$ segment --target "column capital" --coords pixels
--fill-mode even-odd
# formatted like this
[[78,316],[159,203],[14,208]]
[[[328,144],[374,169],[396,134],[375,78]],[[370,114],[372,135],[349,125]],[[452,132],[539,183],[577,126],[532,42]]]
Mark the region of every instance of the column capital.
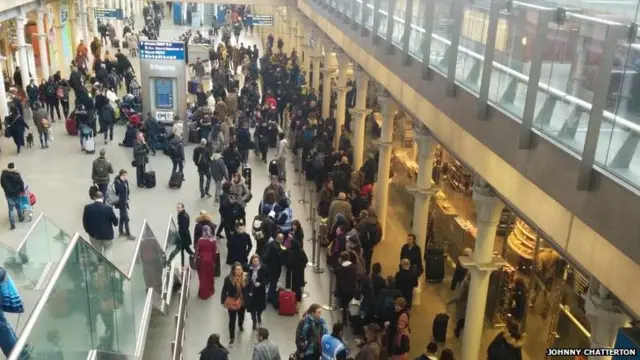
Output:
[[320,71],[325,74],[332,73],[336,71],[337,69],[336,67],[332,67],[326,68],[328,67],[323,67]]
[[349,65],[350,61],[350,57],[349,57],[341,51],[337,51],[339,52],[336,52],[336,57],[338,62],[338,66],[341,68],[345,68]]
[[472,256],[459,256],[459,261],[462,266],[470,271],[472,277],[477,274],[484,273],[489,273],[502,267],[506,265],[507,263],[502,257],[498,256],[494,256],[489,262],[485,263],[479,263],[474,260]]
[[338,92],[338,95],[347,95],[345,94],[353,88],[349,86],[335,86],[334,85],[333,90]]
[[476,210],[476,215],[478,226],[482,223],[494,226],[499,223],[501,213],[504,208],[504,204],[502,202],[497,196],[485,194],[476,190],[476,186],[475,185],[472,197]]
[[372,113],[372,109],[351,108],[348,110],[352,116],[354,121],[364,120],[365,117]]
[[381,112],[383,116],[393,116],[393,114],[397,109],[397,104],[393,98],[385,91],[384,93],[378,96],[378,101],[381,107]]
[[47,33],[38,33],[36,34],[40,39],[45,38],[49,36]]
[[43,7],[39,7],[38,9],[37,7],[36,13],[37,11],[37,16],[39,17],[43,17],[43,19],[46,13],[46,9]]
[[355,75],[356,79],[356,82],[358,82],[362,81],[366,79],[368,82],[369,78],[369,75],[363,70],[361,66],[355,63],[354,63],[353,67],[353,71]]
[[417,186],[413,185],[409,185],[405,186],[406,190],[416,198],[416,200],[423,200],[427,199],[436,193],[440,190],[440,188],[435,186],[432,186],[428,188],[418,188]]
[[391,141],[387,142],[380,139],[373,139],[371,142],[373,146],[374,146],[380,149],[387,148],[392,148],[393,142]]
[[[299,33],[297,33],[296,36],[301,39],[303,39],[305,36],[305,34]],[[308,45],[310,44],[304,44],[301,46],[306,47],[310,46]]]
[[325,57],[322,55],[310,55],[311,60],[315,61],[319,61],[323,59]]
[[24,29],[27,20],[26,16],[22,15],[18,15],[20,16],[15,17],[16,21],[16,25],[17,27],[21,27]]

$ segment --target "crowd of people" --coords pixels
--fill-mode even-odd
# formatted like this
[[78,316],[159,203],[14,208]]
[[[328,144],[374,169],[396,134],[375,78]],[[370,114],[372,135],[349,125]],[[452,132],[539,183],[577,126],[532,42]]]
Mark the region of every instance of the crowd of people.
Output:
[[[200,58],[191,65],[197,87],[185,123],[177,116],[170,133],[149,114],[142,122],[129,121],[123,145],[132,147],[137,187],[152,188],[146,167],[150,156],[162,149],[172,161],[171,187],[175,179],[179,188],[184,179],[186,141],[196,144],[190,157],[198,173],[201,198],[212,198],[220,217],[216,225],[213,214],[203,210],[192,221],[183,203],[177,205],[178,241],[166,264],[180,254],[182,264],[196,268],[199,280],[198,298],[206,300],[215,295],[215,278],[221,276],[220,242],[226,239],[228,273],[219,292],[221,305],[228,311],[229,347],[234,345],[237,330],[243,333],[245,316],[248,311],[257,337],[253,360],[280,360],[279,348],[269,338],[269,330],[263,326],[262,315],[269,305],[282,312],[282,291],[290,292],[295,300],[294,312],[300,313],[308,257],[303,246],[305,234],[290,205],[289,193],[285,189],[287,160],[293,161],[296,173],[315,183],[318,194],[319,242],[326,250],[326,263],[336,281],[332,291],[341,310],[341,320],[330,328],[322,316],[322,307],[314,303],[305,310],[295,332],[296,359],[313,360],[354,358],[358,360],[407,359],[411,350],[410,321],[414,292],[424,271],[423,254],[415,235],[409,233],[398,257],[398,269],[383,269],[381,264],[373,261],[375,250],[383,237],[382,228],[372,204],[377,171],[377,154],[368,155],[361,169],[352,168],[353,150],[348,134],[349,122],[337,130],[335,116],[321,117],[321,100],[305,79],[297,49],[285,54],[283,40],[269,35],[262,57],[256,47],[245,47],[235,29],[251,31],[244,20],[251,9],[230,6],[223,22],[214,27],[208,36],[222,40],[209,54],[210,74]],[[116,94],[124,87],[135,105],[140,99],[140,88],[128,57],[118,49],[112,59],[103,39],[94,38],[89,48],[81,41],[67,81],[58,72],[38,86],[33,81],[25,88],[27,109],[16,93],[6,122],[5,136],[11,134],[20,153],[26,131],[30,129],[24,119],[25,111],[31,112],[43,147],[48,147],[49,123],[69,117],[69,95],[72,90],[76,100],[73,114],[84,151],[87,140],[103,132],[106,144],[112,139],[120,103]],[[113,246],[116,226],[122,238],[133,239],[129,229],[129,186],[127,169],[116,173],[103,148],[93,163],[90,197],[95,201],[84,208],[83,224],[93,247],[106,254]],[[489,347],[488,359],[520,359],[520,347],[524,337],[517,322],[511,321]],[[246,208],[253,197],[252,170],[247,161],[251,151],[268,166],[270,184],[259,194],[258,216],[247,223]],[[22,220],[21,203],[26,187],[11,163],[0,179],[11,210],[16,208]],[[158,1],[145,7],[145,26],[142,33],[149,38],[158,37],[164,9]],[[463,329],[469,274],[465,275],[456,287],[456,296],[451,302],[461,306],[457,312],[455,334],[459,338]],[[200,355],[203,360],[228,359],[229,351],[222,345],[219,334],[212,334]],[[452,349],[439,350],[436,342],[428,344],[417,360],[433,359],[454,360]],[[363,339],[350,349],[342,336],[348,330]],[[15,86],[22,89],[20,68],[16,68]],[[347,105],[355,103],[354,89],[348,93]],[[204,76],[210,75],[212,88],[205,89]],[[275,155],[269,162],[267,149],[275,147]],[[183,126],[188,126],[189,139],[183,139]],[[337,149],[333,146],[336,131],[340,131]],[[89,50],[94,61],[89,67]],[[132,27],[123,36],[133,33]]]

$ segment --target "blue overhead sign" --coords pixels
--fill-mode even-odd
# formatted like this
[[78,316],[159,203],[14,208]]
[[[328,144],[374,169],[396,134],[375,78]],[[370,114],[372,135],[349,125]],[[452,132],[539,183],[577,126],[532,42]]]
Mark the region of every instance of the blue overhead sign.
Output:
[[160,41],[152,41],[144,40],[139,42],[139,55],[141,60],[185,60],[185,46],[184,42]]
[[101,20],[123,20],[124,18],[124,14],[123,9],[107,8],[94,8],[94,15],[96,19]]

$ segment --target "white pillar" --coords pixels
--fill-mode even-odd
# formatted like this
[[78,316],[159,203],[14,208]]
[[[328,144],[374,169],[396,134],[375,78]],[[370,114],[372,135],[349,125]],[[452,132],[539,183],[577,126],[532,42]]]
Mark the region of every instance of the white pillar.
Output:
[[[91,18],[91,25],[92,31],[91,29],[92,34],[91,36],[99,36],[98,31],[97,20],[95,17],[95,7],[99,7],[98,2],[98,0],[89,0],[88,5],[90,9],[90,10],[87,14],[92,17]],[[85,43],[85,44],[89,44],[92,40],[92,37],[83,39]],[[75,53],[75,48],[74,50],[74,55]]]
[[[24,30],[26,23],[26,17],[23,15],[19,15],[16,19],[16,33],[20,68],[23,85],[26,88],[30,81],[29,76],[29,70],[27,50],[26,48],[27,46],[25,39],[25,34]],[[36,74],[33,74],[35,78]]]
[[[119,20],[118,19],[114,20],[114,26],[116,34],[116,39],[121,39],[122,33],[122,26],[123,20]],[[122,0],[114,0],[115,2],[114,6],[117,10],[122,8]]]
[[378,101],[381,107],[381,113],[375,114],[382,117],[382,122],[381,136],[379,140],[373,143],[379,147],[379,157],[377,181],[374,192],[375,206],[379,221],[385,235],[388,202],[390,165],[392,150],[392,142],[394,118],[396,112],[397,106],[394,100],[387,94],[379,96]]
[[48,34],[45,30],[44,23],[44,19],[46,12],[46,10],[43,3],[41,7],[37,9],[37,14],[36,23],[38,34],[38,42],[40,57],[40,65],[42,73],[42,77],[45,79],[48,79],[50,74],[50,65],[48,55],[47,42]]
[[325,40],[324,45],[324,66],[322,70],[323,74],[322,108],[321,115],[323,119],[327,119],[330,115],[331,99],[331,76],[334,70],[332,66],[333,43],[329,40]]
[[367,92],[369,77],[362,69],[356,69],[356,102],[355,107],[349,110],[352,116],[353,141],[354,148],[353,159],[354,170],[358,170],[362,167],[364,159],[364,142],[366,125],[365,121],[367,116],[371,113],[371,110],[366,108]]
[[490,275],[492,271],[504,265],[504,261],[500,258],[493,256],[496,231],[504,205],[492,192],[490,188],[483,180],[478,178],[474,184],[473,199],[476,211],[477,223],[477,231],[474,249],[472,257],[464,256],[458,257],[462,266],[469,270],[470,278],[469,292],[466,310],[461,359],[475,359],[480,357],[481,340],[484,326],[484,319]]
[[[89,30],[88,17],[89,11],[88,13],[88,8],[91,0],[79,0],[79,12],[80,26],[82,30],[82,37],[86,45],[91,42],[91,38]],[[94,33],[97,33],[97,27],[98,26],[94,25]],[[75,54],[76,49],[73,49],[73,53]],[[92,22],[95,24],[95,21]]]
[[[0,70],[0,115],[1,119],[5,120],[5,117],[9,115],[8,106],[8,101],[5,88],[4,77],[3,71]],[[0,55],[0,69],[2,69],[4,64],[3,63],[6,59],[6,57]],[[11,77],[11,73],[9,71],[8,76]]]
[[333,142],[334,142],[334,148],[338,150],[339,141],[341,134],[341,127],[345,124],[346,106],[346,97],[347,93],[351,88],[346,85],[348,76],[347,72],[349,64],[349,58],[341,52],[337,54],[339,72],[336,90],[337,90],[336,113],[336,129]]
[[435,156],[437,142],[426,127],[421,122],[415,126],[416,140],[418,151],[418,169],[417,180],[414,188],[408,189],[415,196],[412,231],[416,236],[418,244],[424,244],[426,237],[429,212],[429,201],[433,193],[432,184],[432,177],[433,163]]
[[121,4],[123,11],[123,17],[126,18],[128,17],[129,13],[128,4],[128,0],[121,0]]
[[[619,328],[623,327],[629,319],[616,307],[614,298],[610,295],[609,290],[599,283],[596,279],[592,278],[588,293],[584,295],[585,301],[585,311],[590,323],[590,327],[591,335],[590,340],[592,348],[612,348],[614,344]],[[590,356],[589,360],[611,360],[611,356]]]

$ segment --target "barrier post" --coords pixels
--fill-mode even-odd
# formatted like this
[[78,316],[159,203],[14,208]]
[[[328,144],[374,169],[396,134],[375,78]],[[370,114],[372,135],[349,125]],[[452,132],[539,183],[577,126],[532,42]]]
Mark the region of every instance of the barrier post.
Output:
[[320,256],[319,245],[317,239],[317,233],[316,222],[315,220],[316,218],[314,213],[312,216],[312,225],[313,223],[312,232],[313,250],[312,255],[313,257],[312,262],[315,262],[315,267],[311,270],[316,274],[320,274],[324,273],[324,269],[320,267]]
[[309,190],[309,217],[305,220],[307,221],[311,221],[313,212],[313,203],[314,194],[313,192],[314,190],[312,186]]
[[307,266],[311,267],[313,272],[316,266],[315,259],[316,261],[316,254],[317,250],[316,245],[317,241],[316,237],[315,224],[315,216],[312,216],[311,227],[312,225],[312,233],[310,238],[311,239],[307,240],[312,242],[312,256],[310,260],[307,264]]
[[326,311],[334,311],[335,309],[333,305],[333,291],[335,279],[334,273],[330,273],[330,282],[329,287],[330,285],[329,294],[329,301],[327,305],[323,305],[322,308]]
[[307,203],[306,198],[306,183],[307,183],[306,179],[303,179],[302,186],[303,184],[302,195],[303,193],[303,197],[300,201],[299,199],[298,202],[300,204],[305,204]]

